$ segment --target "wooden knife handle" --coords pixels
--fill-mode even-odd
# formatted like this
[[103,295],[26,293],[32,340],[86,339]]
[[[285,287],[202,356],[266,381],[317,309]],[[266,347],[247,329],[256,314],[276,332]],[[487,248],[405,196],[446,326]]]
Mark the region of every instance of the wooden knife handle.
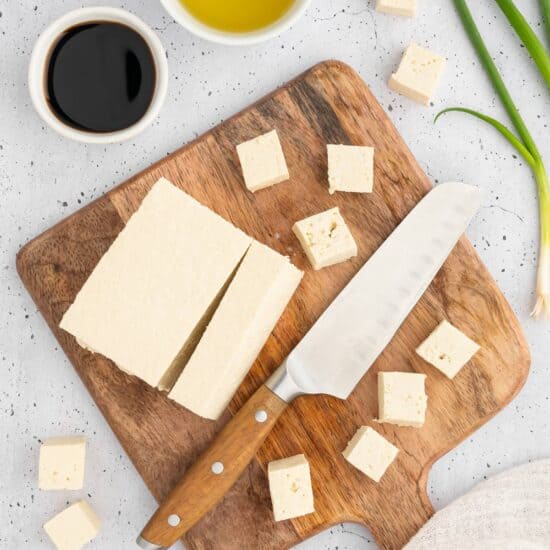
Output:
[[141,534],[142,539],[162,548],[169,548],[203,517],[212,508],[219,502],[234,484],[251,461],[276,422],[288,405],[288,404],[263,384],[218,435],[212,444],[187,471],[147,524]]

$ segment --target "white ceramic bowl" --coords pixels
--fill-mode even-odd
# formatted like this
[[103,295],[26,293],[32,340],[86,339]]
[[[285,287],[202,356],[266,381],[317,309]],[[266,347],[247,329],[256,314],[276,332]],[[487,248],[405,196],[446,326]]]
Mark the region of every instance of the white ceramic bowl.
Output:
[[[52,23],[41,35],[35,45],[31,58],[28,77],[31,99],[38,113],[47,124],[63,136],[82,142],[100,144],[119,142],[133,138],[146,128],[157,116],[165,99],[168,83],[168,66],[164,48],[156,34],[140,19],[134,15],[122,9],[105,7],[91,7],[73,10]],[[127,128],[119,131],[107,133],[97,133],[84,131],[71,127],[60,120],[51,109],[49,104],[45,85],[50,53],[60,37],[66,30],[77,25],[94,21],[106,21],[119,23],[131,28],[141,35],[151,50],[156,69],[156,84],[151,103],[145,114],[138,122]]]
[[[294,24],[303,14],[312,0],[295,0],[293,5],[285,15],[277,21],[270,25],[258,30],[251,32],[241,33],[225,32],[211,27],[204,24],[192,15],[183,5],[179,0],[160,0],[164,7],[177,22],[192,33],[202,38],[210,41],[228,45],[248,45],[258,43],[274,37],[280,34]],[[256,0],[259,1],[270,1],[268,0]]]

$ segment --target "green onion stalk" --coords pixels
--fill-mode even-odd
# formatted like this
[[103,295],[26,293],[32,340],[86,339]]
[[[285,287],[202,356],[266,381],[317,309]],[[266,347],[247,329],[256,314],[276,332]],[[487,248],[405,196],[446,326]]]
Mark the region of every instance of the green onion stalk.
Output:
[[[539,200],[540,234],[540,250],[537,276],[536,303],[531,315],[537,317],[544,315],[550,318],[550,183],[541,154],[518,110],[481,36],[465,0],[453,0],[466,31],[475,49],[484,69],[491,81],[517,132],[517,136],[503,124],[491,117],[470,109],[456,107],[443,110],[436,116],[435,121],[442,115],[449,112],[461,112],[475,117],[489,124],[505,137],[525,160],[532,170],[537,185]],[[532,31],[523,17],[511,0],[495,0],[507,17],[526,46],[550,88],[550,59],[543,45]],[[547,15],[550,15],[550,1],[541,0],[541,7],[548,9]]]
[[540,4],[543,18],[546,32],[547,40],[550,45],[550,0],[540,0]]
[[[536,64],[548,87],[550,87],[550,57],[544,45],[533,30],[523,15],[514,4],[513,0],[495,0],[498,5],[523,43]],[[550,9],[550,0],[541,0],[541,7],[545,21]]]

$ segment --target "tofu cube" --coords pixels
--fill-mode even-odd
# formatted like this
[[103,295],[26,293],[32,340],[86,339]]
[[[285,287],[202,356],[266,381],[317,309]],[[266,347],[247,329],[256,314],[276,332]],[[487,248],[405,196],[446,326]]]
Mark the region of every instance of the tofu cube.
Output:
[[86,439],[83,437],[59,437],[45,440],[40,449],[39,468],[39,488],[42,490],[77,490],[82,489],[84,481],[86,450]]
[[425,105],[429,105],[430,101],[439,81],[445,66],[446,62],[445,58],[419,46],[413,43],[407,48],[400,64],[397,72],[391,76],[389,83],[391,89]]
[[425,383],[426,375],[417,373],[391,372],[378,372],[378,381],[379,417],[379,422],[394,424],[399,426],[422,427],[424,423],[427,406],[427,398],[425,390]]
[[245,184],[250,191],[254,192],[289,179],[289,174],[283,151],[276,130],[273,130],[265,134],[238,145],[237,150],[243,173]]
[[310,262],[315,270],[339,263],[357,255],[358,251],[355,240],[339,211],[338,207],[328,210],[295,223],[293,227],[294,232],[301,244]]
[[215,419],[220,417],[260,352],[301,280],[303,273],[291,264],[288,258],[279,254],[265,245],[254,242],[245,256],[204,334],[169,396],[182,405],[204,418]]
[[379,12],[406,17],[413,17],[416,15],[417,5],[417,0],[377,0],[376,10]]
[[268,473],[269,485],[275,521],[281,521],[309,514],[315,511],[309,464],[304,455],[300,454],[295,456],[271,462],[268,466]]
[[101,521],[89,504],[85,501],[81,500],[73,504],[44,524],[44,529],[54,545],[59,550],[79,550],[96,537],[99,532],[101,525]]
[[152,188],[96,266],[62,319],[60,327],[74,336],[80,345],[111,360],[124,371],[140,378],[150,385],[170,390],[183,369],[222,296],[228,282],[252,242],[252,238],[162,177]]
[[362,193],[372,193],[373,185],[374,148],[366,146],[334,145],[327,145],[328,161],[328,169],[329,191],[332,195],[335,191]]
[[373,480],[378,483],[398,454],[398,449],[375,430],[366,426],[362,426],[356,433],[342,453],[347,461]]
[[479,350],[480,346],[447,321],[443,320],[425,341],[416,349],[416,353],[426,361],[438,369],[450,379],[453,379],[461,369]]

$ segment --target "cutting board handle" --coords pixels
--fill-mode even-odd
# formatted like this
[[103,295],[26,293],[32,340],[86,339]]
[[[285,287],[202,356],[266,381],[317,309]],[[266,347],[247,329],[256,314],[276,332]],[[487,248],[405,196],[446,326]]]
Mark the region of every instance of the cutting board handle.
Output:
[[370,530],[380,549],[387,550],[402,550],[409,541],[434,514],[434,510],[426,491],[426,481],[428,468],[420,474],[419,481],[413,477],[406,479],[401,479],[399,484],[394,487],[392,494],[388,496],[388,506],[383,514],[377,514],[375,520],[368,512],[359,522],[365,524]]
[[169,548],[190,529],[212,508],[221,500],[237,480],[254,457],[257,451],[288,404],[263,384],[224,428],[211,445],[188,470],[147,524],[141,534],[141,539],[162,548]]

